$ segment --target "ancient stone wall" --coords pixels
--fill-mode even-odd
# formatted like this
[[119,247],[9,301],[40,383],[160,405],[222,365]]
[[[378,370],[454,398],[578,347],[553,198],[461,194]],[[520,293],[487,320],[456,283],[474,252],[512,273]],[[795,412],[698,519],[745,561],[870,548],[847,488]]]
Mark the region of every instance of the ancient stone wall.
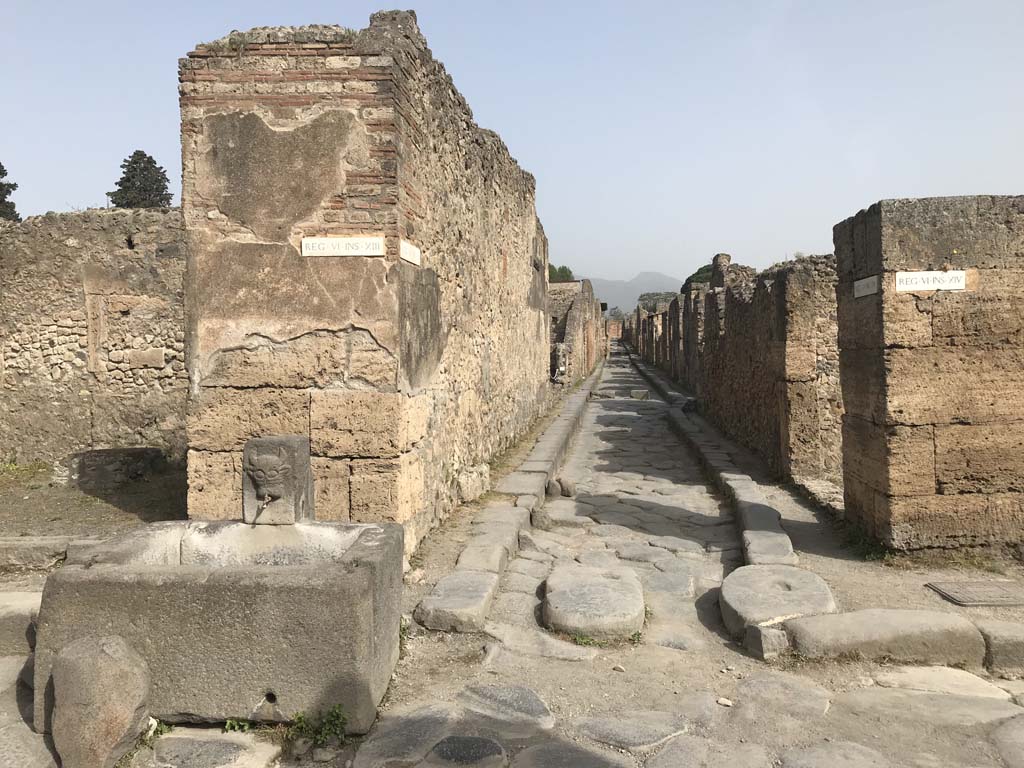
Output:
[[882,201],[835,226],[834,236],[839,276],[839,344],[844,402],[843,443],[846,515],[891,547],[904,548],[1021,541],[1024,537],[1024,225],[1024,197],[985,196]]
[[184,459],[186,379],[182,287],[185,264],[180,211],[109,209],[31,217],[20,224],[0,224],[0,458],[5,460],[61,462],[76,453],[107,449],[147,447],[157,449],[173,461]]
[[260,28],[200,46],[181,62],[184,215],[189,248],[188,330],[191,383],[189,438],[189,515],[202,518],[237,517],[241,445],[252,435],[280,433],[310,434],[317,477],[317,514],[321,519],[388,520],[404,523],[408,550],[459,500],[480,494],[487,486],[487,461],[521,435],[548,402],[549,330],[546,306],[547,242],[534,210],[534,179],[519,167],[497,135],[480,128],[441,64],[433,58],[411,12],[374,14],[369,28],[358,32],[338,27]]
[[586,377],[600,359],[605,356],[607,349],[607,337],[600,304],[595,298],[590,280],[551,284],[548,289],[547,307],[551,328],[551,379],[561,384],[572,384]]

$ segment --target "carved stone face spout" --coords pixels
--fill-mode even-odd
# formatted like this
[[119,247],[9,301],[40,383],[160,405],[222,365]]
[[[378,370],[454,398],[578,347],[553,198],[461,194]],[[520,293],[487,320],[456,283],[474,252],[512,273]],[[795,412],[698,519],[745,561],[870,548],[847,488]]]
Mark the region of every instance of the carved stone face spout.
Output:
[[314,519],[312,483],[308,437],[292,435],[250,439],[245,445],[243,451],[243,521],[252,524],[285,524]]
[[279,448],[272,452],[262,452],[254,451],[247,457],[244,469],[254,488],[256,497],[263,507],[272,502],[283,498],[287,492],[287,484],[292,474],[292,468],[287,462],[287,457],[284,448]]

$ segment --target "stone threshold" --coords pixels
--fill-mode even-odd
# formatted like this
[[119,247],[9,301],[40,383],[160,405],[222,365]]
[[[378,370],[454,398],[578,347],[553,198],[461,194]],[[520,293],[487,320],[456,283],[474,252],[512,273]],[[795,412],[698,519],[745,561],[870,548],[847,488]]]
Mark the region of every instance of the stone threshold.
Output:
[[454,571],[440,579],[429,594],[417,606],[413,615],[417,622],[431,630],[461,632],[482,632],[502,574],[508,564],[518,553],[520,532],[533,527],[533,518],[543,507],[549,482],[555,480],[580,425],[590,394],[599,381],[604,365],[603,360],[577,389],[562,402],[559,413],[537,439],[531,451],[519,465],[500,480],[493,489],[497,492],[514,496],[514,501],[495,501],[481,510],[473,520],[471,536],[460,554]]

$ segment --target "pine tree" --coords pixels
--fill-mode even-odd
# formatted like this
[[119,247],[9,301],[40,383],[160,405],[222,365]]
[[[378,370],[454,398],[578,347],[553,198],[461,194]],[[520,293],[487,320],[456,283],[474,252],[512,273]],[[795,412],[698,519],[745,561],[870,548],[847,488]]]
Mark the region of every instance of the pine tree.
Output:
[[5,219],[16,222],[20,222],[21,218],[16,210],[14,202],[8,199],[10,194],[15,191],[18,187],[17,183],[3,181],[7,176],[7,171],[0,162],[0,219]]
[[125,208],[158,208],[170,206],[172,196],[168,189],[168,180],[165,170],[157,165],[153,157],[141,150],[137,150],[121,164],[123,173],[117,184],[117,189],[108,195],[114,206]]

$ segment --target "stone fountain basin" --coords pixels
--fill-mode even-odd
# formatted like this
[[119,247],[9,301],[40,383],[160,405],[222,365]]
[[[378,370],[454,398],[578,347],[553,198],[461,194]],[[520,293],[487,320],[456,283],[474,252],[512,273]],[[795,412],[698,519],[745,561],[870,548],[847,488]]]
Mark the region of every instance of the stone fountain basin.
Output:
[[342,704],[350,733],[365,733],[373,722],[398,657],[404,532],[400,524],[362,525],[339,523],[307,523],[285,526],[251,526],[238,522],[180,522],[152,524],[79,553],[46,579],[39,615],[35,656],[35,728],[48,733],[53,705],[51,670],[54,658],[67,643],[80,638],[120,635],[148,662],[151,674],[150,715],[167,722],[286,721],[299,712],[311,714]]

